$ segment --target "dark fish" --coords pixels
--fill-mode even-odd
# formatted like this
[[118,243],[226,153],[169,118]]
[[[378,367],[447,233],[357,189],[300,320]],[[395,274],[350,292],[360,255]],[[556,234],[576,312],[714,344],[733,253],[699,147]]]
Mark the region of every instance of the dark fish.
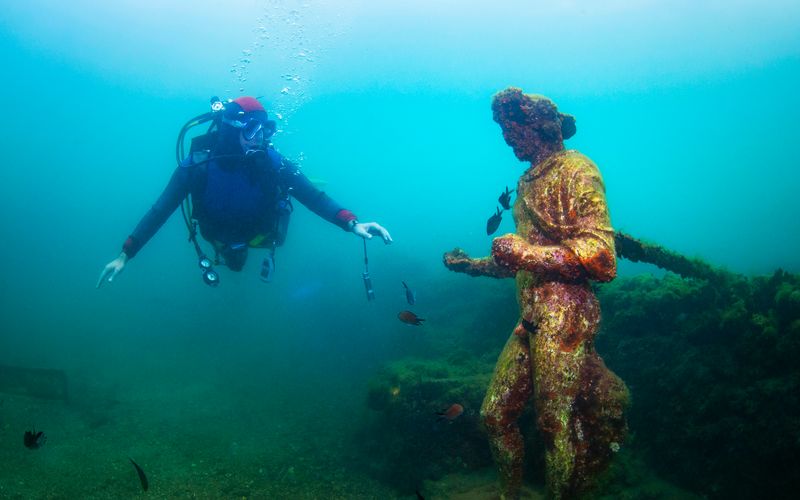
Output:
[[424,496],[420,493],[418,489],[414,492],[416,493],[417,500],[425,500]]
[[140,480],[143,490],[146,491],[148,490],[149,486],[148,480],[142,468],[132,459],[128,457],[130,461],[135,468]]
[[498,206],[497,212],[490,217],[487,222],[486,229],[487,235],[491,235],[497,230],[502,219],[501,211]]
[[405,289],[406,294],[406,298],[409,305],[414,305],[416,300],[416,293],[412,291],[404,281],[401,281]]
[[526,331],[533,334],[537,334],[538,326],[534,323],[522,317],[521,324]]
[[411,325],[420,326],[425,319],[420,318],[416,316],[413,312],[405,310],[398,314],[398,318],[403,322]]
[[509,190],[506,185],[505,191],[499,196],[498,200],[502,207],[506,210],[510,210],[510,197],[514,190]]
[[46,435],[42,431],[36,432],[34,427],[34,431],[25,431],[24,436],[24,447],[31,449],[37,449],[44,445],[47,439]]

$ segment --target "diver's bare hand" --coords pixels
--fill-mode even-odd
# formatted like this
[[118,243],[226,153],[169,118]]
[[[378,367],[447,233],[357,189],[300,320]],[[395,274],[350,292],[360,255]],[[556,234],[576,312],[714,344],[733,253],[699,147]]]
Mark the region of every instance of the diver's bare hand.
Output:
[[381,236],[384,241],[384,243],[389,244],[393,241],[388,231],[376,222],[369,222],[367,223],[357,223],[352,226],[352,232],[361,237],[367,239],[371,239],[373,235]]
[[128,259],[127,255],[123,251],[117,258],[107,264],[102,271],[96,285],[96,289],[100,287],[104,281],[112,282],[113,280],[124,268]]

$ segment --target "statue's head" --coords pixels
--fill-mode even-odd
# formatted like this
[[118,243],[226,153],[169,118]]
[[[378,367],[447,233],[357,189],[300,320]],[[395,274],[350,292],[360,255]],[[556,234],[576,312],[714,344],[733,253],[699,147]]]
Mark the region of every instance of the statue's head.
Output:
[[571,115],[560,113],[554,103],[544,96],[532,94],[524,94],[520,88],[510,87],[495,95],[492,102],[493,118],[501,127],[505,141],[513,150],[518,159],[531,162],[535,164],[554,153],[564,149],[563,141],[573,136],[576,131],[575,118]]

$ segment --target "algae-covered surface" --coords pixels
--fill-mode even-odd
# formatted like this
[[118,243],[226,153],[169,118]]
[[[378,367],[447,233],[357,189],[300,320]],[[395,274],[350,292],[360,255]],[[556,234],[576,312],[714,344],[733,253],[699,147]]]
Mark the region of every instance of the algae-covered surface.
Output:
[[800,477],[795,472],[800,459],[800,364],[800,278],[779,270],[771,275],[751,278],[731,277],[727,286],[684,280],[669,274],[660,279],[644,276],[618,281],[602,289],[599,295],[604,304],[605,328],[597,342],[607,361],[630,384],[633,400],[629,418],[635,445],[661,475],[715,498],[787,497],[800,486]]
[[[516,205],[518,178],[532,165],[518,160],[492,116],[491,97],[508,86],[553,99],[560,113],[576,117],[564,148],[579,151],[597,165],[605,186],[611,227],[631,237],[617,242],[617,279],[595,287],[602,317],[594,348],[629,389],[628,436],[611,449],[612,464],[586,497],[601,499],[795,499],[800,487],[800,223],[797,213],[800,55],[800,2],[775,0],[563,2],[246,0],[237,2],[32,0],[3,2],[0,27],[4,119],[0,125],[0,499],[224,498],[229,499],[497,499],[499,481],[479,412],[499,354],[519,319],[514,280],[474,278],[445,269],[441,255],[457,246],[476,258],[487,257],[494,238],[517,231],[512,210],[500,211],[502,192]],[[295,198],[285,243],[276,250],[271,283],[260,280],[264,249],[252,248],[240,273],[218,264],[219,286],[206,287],[180,210],[174,212],[117,277],[96,289],[96,282],[174,175],[181,126],[211,111],[211,103],[256,96],[277,128],[269,142],[334,202],[316,213]],[[525,447],[523,498],[545,497],[545,443],[530,405],[519,419]],[[251,183],[263,177],[248,167],[242,193],[229,192],[223,205],[274,208]],[[341,229],[350,212],[364,223],[375,221],[392,233],[391,246]],[[22,436],[35,429],[48,437],[40,448],[26,449]],[[187,130],[183,148],[206,134],[211,122]],[[426,320],[418,327],[397,321],[404,309]],[[214,244],[199,237],[200,250],[213,260]],[[495,234],[487,235],[487,217],[501,215]],[[625,259],[662,264],[683,277]],[[141,467],[149,482],[145,492],[131,460]],[[403,283],[414,291],[410,304]]]
[[[336,422],[312,421],[288,411],[277,420],[256,415],[257,408],[240,408],[238,413],[211,391],[201,387],[187,387],[173,394],[170,401],[137,398],[132,394],[118,394],[120,400],[105,408],[81,408],[82,401],[69,405],[58,402],[32,400],[16,396],[3,396],[0,420],[0,498],[46,498],[63,499],[86,498],[291,498],[308,499],[331,498],[393,498],[396,493],[351,466],[345,448],[348,444],[347,436],[335,433]],[[40,449],[30,450],[23,447],[22,432],[34,426],[47,434],[47,442]],[[147,474],[149,489],[145,493],[128,456],[136,461]]]
[[[0,498],[249,498],[350,499],[417,498],[496,499],[498,482],[479,411],[498,354],[515,321],[514,290],[511,282],[490,282],[483,291],[464,292],[465,301],[482,298],[488,307],[455,314],[452,302],[431,313],[425,330],[401,324],[396,339],[403,351],[344,384],[335,384],[328,375],[310,380],[281,379],[285,366],[272,373],[241,358],[241,366],[198,371],[181,362],[165,366],[155,353],[153,364],[136,377],[69,369],[69,399],[42,399],[45,387],[37,380],[35,395],[25,393],[24,383],[0,395]],[[631,388],[630,435],[588,498],[754,498],[766,491],[773,498],[789,498],[798,485],[794,469],[800,449],[797,423],[800,368],[794,361],[800,353],[800,279],[781,270],[770,276],[734,279],[727,288],[671,275],[621,278],[597,289],[604,311],[603,328],[597,339],[598,350]],[[536,430],[534,410],[529,408],[519,421],[526,439],[525,487],[521,498],[544,498],[544,445]],[[23,446],[24,431],[44,431],[48,440],[37,450]],[[450,421],[439,414],[456,402],[464,407],[463,413]],[[137,462],[147,474],[149,489],[145,493],[129,458]],[[292,365],[312,356],[307,350]]]

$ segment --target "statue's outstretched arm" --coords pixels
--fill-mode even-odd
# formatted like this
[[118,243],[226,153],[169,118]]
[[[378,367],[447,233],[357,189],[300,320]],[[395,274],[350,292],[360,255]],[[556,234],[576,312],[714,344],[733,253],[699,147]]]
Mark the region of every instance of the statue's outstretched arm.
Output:
[[553,245],[544,246],[531,244],[521,237],[514,234],[507,234],[493,240],[492,249],[492,257],[496,266],[512,271],[523,270],[539,275],[572,280],[584,278],[587,274],[580,260],[575,253],[565,246]]
[[463,249],[457,248],[444,254],[443,259],[444,265],[450,270],[467,274],[471,276],[485,276],[497,278],[510,278],[515,276],[516,271],[506,267],[500,266],[490,257],[485,257],[477,259],[471,258]]

